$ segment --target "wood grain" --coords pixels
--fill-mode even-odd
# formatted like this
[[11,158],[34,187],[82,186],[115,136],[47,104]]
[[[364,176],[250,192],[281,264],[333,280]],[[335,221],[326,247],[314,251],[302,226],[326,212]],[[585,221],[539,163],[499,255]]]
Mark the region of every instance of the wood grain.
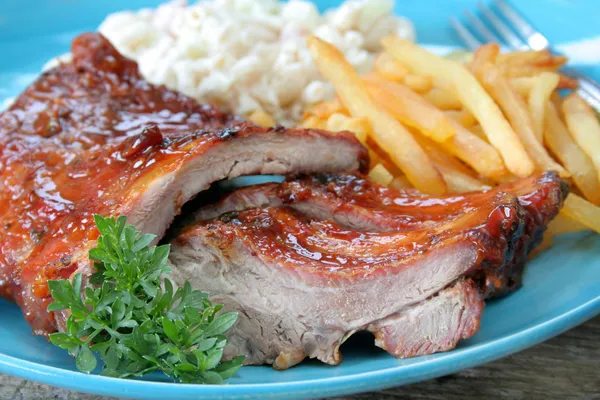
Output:
[[[571,399],[600,400],[600,316],[549,341],[504,359],[448,376],[399,388],[370,393],[341,397],[340,400],[428,400],[510,399],[522,400],[539,399]],[[0,400],[108,400],[112,398],[86,394],[41,384],[0,374]]]

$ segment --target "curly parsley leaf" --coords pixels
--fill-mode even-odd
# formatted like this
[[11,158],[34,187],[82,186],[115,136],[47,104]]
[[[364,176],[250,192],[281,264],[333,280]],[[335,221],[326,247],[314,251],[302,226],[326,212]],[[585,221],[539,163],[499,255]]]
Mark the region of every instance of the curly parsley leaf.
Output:
[[161,278],[171,270],[168,265],[169,245],[149,246],[156,236],[135,231],[134,226],[126,225],[126,218],[122,216],[117,219],[95,215],[94,219],[100,233],[96,247],[88,251],[96,270],[82,294],[82,275],[77,273],[72,280],[54,280],[47,282],[54,301],[48,307],[48,311],[68,310],[70,314],[66,322],[66,332],[50,334],[50,341],[76,358],[76,366],[81,372],[91,373],[98,365],[95,352],[103,362],[101,375],[124,378],[141,376],[154,371],[161,371],[179,382],[218,384],[233,376],[242,365],[243,356],[221,363],[226,333],[237,320],[237,314],[229,312],[218,314],[223,305],[211,303],[206,294],[193,289],[187,281],[182,288],[175,289],[169,278]]

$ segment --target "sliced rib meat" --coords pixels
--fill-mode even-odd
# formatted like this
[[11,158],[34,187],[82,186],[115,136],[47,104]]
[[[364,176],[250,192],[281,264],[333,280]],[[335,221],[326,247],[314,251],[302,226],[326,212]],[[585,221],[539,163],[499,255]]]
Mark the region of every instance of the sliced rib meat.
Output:
[[523,210],[523,233],[518,241],[510,245],[512,256],[505,259],[502,263],[486,269],[485,297],[502,294],[519,286],[523,266],[527,259],[527,255],[539,242],[548,222],[556,214],[568,192],[568,186],[552,171],[540,175],[497,186],[489,191],[463,194],[453,194],[437,197],[428,196],[413,190],[397,190],[373,184],[366,179],[355,175],[322,174],[284,182],[251,186],[234,191],[218,202],[199,209],[193,217],[199,221],[214,218],[224,213],[252,208],[285,205],[312,218],[330,219],[347,228],[375,232],[387,232],[411,230],[425,226],[433,227],[472,211],[489,202],[491,198],[509,193],[515,194]]
[[366,328],[375,335],[375,342],[377,346],[382,348],[398,358],[409,358],[453,349],[461,339],[467,339],[476,333],[479,329],[480,319],[484,306],[484,302],[480,295],[479,290],[471,279],[464,279],[441,291],[431,298],[406,308],[391,316],[375,322]]
[[[271,363],[276,368],[286,368],[309,356],[333,365],[340,362],[339,346],[352,333],[364,329],[376,332],[377,344],[398,356],[411,356],[449,349],[461,338],[469,337],[476,331],[484,297],[490,293],[489,285],[502,292],[511,284],[512,269],[522,266],[521,256],[516,257],[516,249],[529,249],[536,239],[525,232],[538,232],[560,209],[566,192],[561,182],[552,173],[493,191],[436,198],[379,188],[357,177],[317,177],[281,184],[242,189],[214,207],[198,213],[198,217],[213,215],[218,211],[238,210],[189,226],[172,244],[173,277],[178,284],[188,279],[197,288],[215,295],[215,300],[240,313],[240,318],[231,335],[227,355],[245,354],[249,364]],[[373,221],[392,219],[395,223],[372,225]],[[356,222],[367,221],[361,228]]]
[[37,333],[44,334],[57,328],[53,316],[45,312],[49,299],[47,280],[68,277],[78,271],[88,273],[90,268],[87,251],[93,245],[98,234],[93,222],[92,214],[123,215],[140,230],[161,236],[185,202],[217,180],[251,174],[290,174],[357,170],[366,167],[368,159],[365,150],[350,133],[334,134],[317,130],[286,129],[279,127],[265,129],[246,123],[163,87],[152,86],[140,77],[135,63],[123,57],[100,34],[84,34],[73,41],[74,63],[60,66],[44,74],[23,93],[9,110],[0,116],[0,295],[16,300]]

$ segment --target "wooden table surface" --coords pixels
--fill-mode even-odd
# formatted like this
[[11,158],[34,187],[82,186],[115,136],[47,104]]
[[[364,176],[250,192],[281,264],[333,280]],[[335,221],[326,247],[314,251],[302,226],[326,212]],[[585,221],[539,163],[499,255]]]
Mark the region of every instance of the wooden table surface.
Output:
[[[399,388],[338,398],[346,400],[362,400],[433,399],[437,400],[496,399],[571,399],[600,400],[600,316],[549,341],[504,359],[448,376]],[[33,399],[56,400],[110,400],[106,397],[86,394],[49,386],[0,374],[0,400],[28,400]]]

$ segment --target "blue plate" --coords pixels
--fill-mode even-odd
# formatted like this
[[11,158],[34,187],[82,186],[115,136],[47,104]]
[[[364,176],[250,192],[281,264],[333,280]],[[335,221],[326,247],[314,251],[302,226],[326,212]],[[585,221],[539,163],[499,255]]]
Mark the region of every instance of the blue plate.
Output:
[[[277,372],[268,367],[245,367],[225,386],[184,385],[161,381],[161,376],[152,376],[151,380],[120,380],[76,372],[73,359],[41,338],[32,336],[17,306],[0,300],[0,371],[50,384],[103,395],[152,399],[173,398],[257,398],[306,398],[339,395],[402,385],[451,373],[508,355],[552,337],[600,313],[600,237],[589,232],[562,236],[553,248],[532,261],[526,271],[523,288],[508,297],[487,304],[479,333],[450,352],[406,360],[398,360],[372,346],[372,339],[367,335],[357,337],[343,347],[344,361],[340,366],[334,367],[308,362],[284,372]],[[0,99],[18,94],[36,75],[45,61],[68,50],[70,40],[79,32],[94,29],[106,14],[124,7],[120,1],[76,0],[3,0],[0,7]],[[524,14],[555,43],[566,44],[598,36],[596,16],[598,5],[595,0],[573,2],[565,0],[543,1],[518,2],[518,9]],[[398,1],[397,12],[412,19],[416,26],[419,41],[423,44],[453,46],[459,45],[447,22],[449,16],[458,13],[459,6],[475,8],[475,1],[457,1],[438,0],[414,2]],[[600,49],[586,51],[579,66],[598,80],[600,76],[600,62],[589,58],[600,53]],[[127,8],[157,5],[158,1],[128,0]],[[322,1],[318,4],[324,9],[337,1]],[[568,52],[577,50],[577,46],[563,46]]]

